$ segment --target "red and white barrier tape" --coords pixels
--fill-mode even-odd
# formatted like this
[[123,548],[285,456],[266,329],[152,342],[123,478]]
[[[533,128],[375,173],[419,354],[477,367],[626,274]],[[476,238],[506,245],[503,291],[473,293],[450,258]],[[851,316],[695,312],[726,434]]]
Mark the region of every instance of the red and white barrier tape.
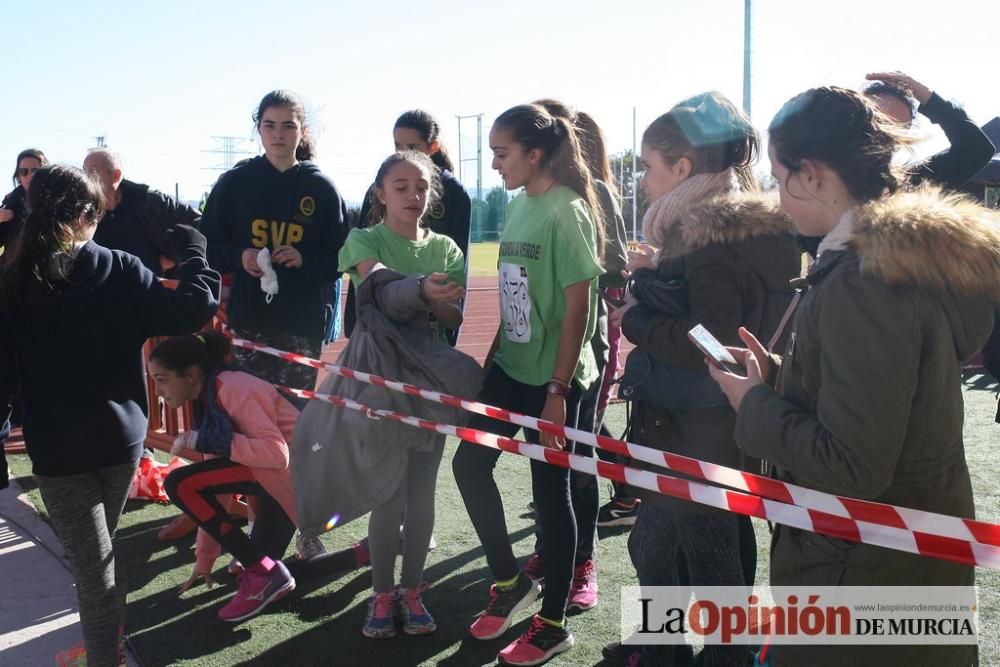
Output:
[[479,430],[434,422],[392,411],[373,408],[339,396],[281,387],[283,391],[308,399],[322,401],[360,412],[373,419],[384,418],[559,466],[628,484],[662,494],[724,510],[768,520],[811,532],[965,564],[1000,569],[1000,548],[941,536],[901,527],[891,527],[860,519],[846,518],[748,494],[625,466],[500,436]]
[[560,435],[568,439],[603,449],[695,478],[727,486],[759,497],[845,521],[859,521],[888,530],[901,530],[972,545],[1000,546],[1000,525],[830,494],[732,468],[591,433],[500,408],[358,371],[243,339],[233,338],[233,345],[276,356],[285,360],[325,370],[333,374],[458,408],[532,429]]

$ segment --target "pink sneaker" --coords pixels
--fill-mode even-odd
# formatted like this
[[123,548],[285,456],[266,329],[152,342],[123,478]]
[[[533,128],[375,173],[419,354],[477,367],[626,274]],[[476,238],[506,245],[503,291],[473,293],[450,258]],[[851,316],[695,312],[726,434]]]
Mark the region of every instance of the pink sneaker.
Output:
[[544,572],[542,559],[539,554],[535,553],[530,556],[522,569],[523,574],[524,574],[544,587]]
[[567,606],[567,611],[580,612],[594,608],[598,603],[599,593],[595,568],[593,560],[587,560],[576,568],[570,590]]
[[539,584],[526,576],[519,576],[516,586],[512,590],[506,591],[499,590],[495,584],[490,587],[489,594],[489,600],[485,609],[470,627],[470,632],[474,638],[481,640],[493,639],[504,633],[510,626],[512,618],[515,614],[531,605],[537,598],[540,592]]
[[564,628],[559,628],[545,622],[536,614],[528,630],[502,650],[498,656],[499,662],[504,665],[527,666],[539,665],[549,660],[555,655],[567,651],[575,645],[575,638]]
[[257,615],[271,602],[280,599],[295,588],[295,580],[281,561],[273,561],[273,568],[269,572],[259,563],[247,568],[239,577],[239,590],[229,602],[219,610],[218,616],[222,621],[239,622]]

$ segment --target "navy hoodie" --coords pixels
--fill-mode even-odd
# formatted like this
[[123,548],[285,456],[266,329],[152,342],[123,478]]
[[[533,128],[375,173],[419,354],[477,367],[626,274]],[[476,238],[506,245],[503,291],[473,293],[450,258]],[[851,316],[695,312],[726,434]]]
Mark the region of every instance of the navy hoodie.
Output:
[[35,474],[46,476],[72,475],[139,460],[147,429],[148,409],[142,347],[148,338],[194,332],[208,321],[217,308],[221,279],[200,253],[187,253],[179,267],[180,284],[176,290],[167,289],[135,256],[99,246],[91,241],[80,247],[68,276],[55,297],[28,309],[0,313],[0,404],[13,394],[20,380],[24,404],[23,433]]
[[[208,239],[208,259],[214,269],[234,275],[226,314],[232,327],[268,334],[282,334],[323,338],[325,311],[324,286],[338,279],[338,255],[346,236],[346,206],[333,183],[313,162],[304,161],[282,173],[274,168],[265,156],[258,156],[222,175],[209,196],[201,221],[201,230]],[[274,265],[280,291],[268,305],[258,279],[251,276],[243,269],[241,257],[245,250],[267,247],[272,251],[279,245],[292,245],[302,254],[303,264],[298,269]]]

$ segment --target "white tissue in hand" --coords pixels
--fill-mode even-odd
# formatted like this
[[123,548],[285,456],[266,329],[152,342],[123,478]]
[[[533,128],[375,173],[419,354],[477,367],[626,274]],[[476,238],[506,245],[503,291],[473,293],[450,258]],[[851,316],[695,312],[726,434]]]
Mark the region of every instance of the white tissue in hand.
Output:
[[171,454],[176,455],[186,449],[194,449],[197,441],[197,430],[191,430],[179,434],[171,446]]
[[278,279],[272,265],[269,249],[266,247],[260,250],[257,255],[257,262],[260,269],[263,273],[260,279],[261,287],[262,291],[266,293],[266,302],[270,303],[273,298],[279,291]]

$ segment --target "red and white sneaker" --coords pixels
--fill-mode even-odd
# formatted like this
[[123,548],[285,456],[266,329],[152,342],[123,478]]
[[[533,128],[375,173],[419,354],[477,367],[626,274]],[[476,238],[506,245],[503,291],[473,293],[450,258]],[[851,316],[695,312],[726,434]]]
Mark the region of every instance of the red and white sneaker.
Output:
[[259,563],[249,567],[239,576],[239,588],[235,596],[219,610],[218,616],[222,621],[239,622],[257,615],[271,602],[282,598],[295,588],[295,580],[281,561],[273,561],[273,567],[269,572]]
[[475,639],[486,640],[493,639],[501,635],[510,627],[513,615],[526,608],[536,600],[540,592],[540,588],[537,582],[525,576],[519,576],[515,588],[509,591],[500,591],[495,584],[490,587],[489,592],[490,597],[486,608],[470,627],[470,632]]
[[554,656],[568,650],[574,646],[576,640],[566,629],[557,627],[543,621],[539,616],[535,615],[528,630],[502,650],[498,656],[499,662],[504,665],[527,666],[539,665],[549,660]]
[[567,611],[580,612],[594,608],[598,605],[599,594],[596,571],[593,560],[588,560],[575,568],[574,575],[571,585],[567,606]]

